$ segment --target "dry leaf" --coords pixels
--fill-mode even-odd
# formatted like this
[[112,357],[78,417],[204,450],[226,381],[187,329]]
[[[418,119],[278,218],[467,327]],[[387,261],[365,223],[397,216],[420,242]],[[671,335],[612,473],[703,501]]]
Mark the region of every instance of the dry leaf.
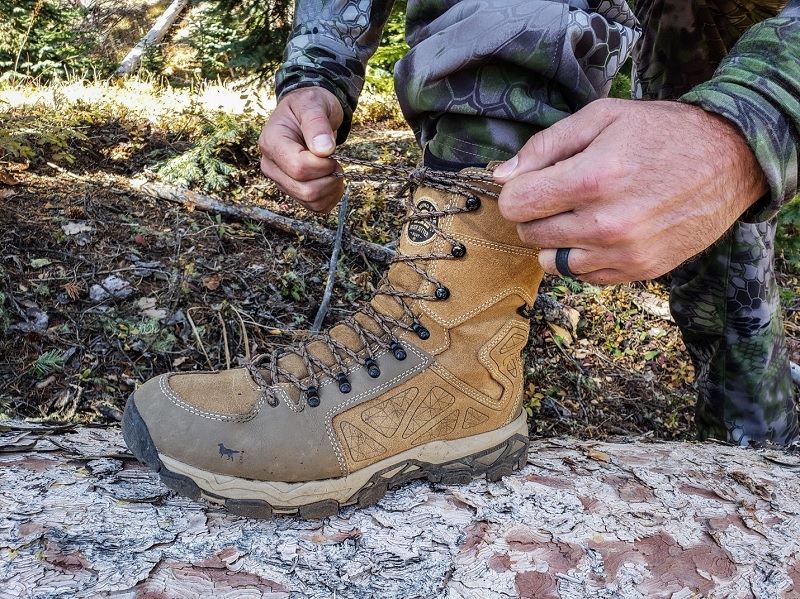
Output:
[[16,195],[16,191],[12,189],[3,189],[1,190],[0,191],[0,199],[6,199]]
[[573,339],[571,333],[562,327],[554,323],[547,322],[548,327],[550,328],[554,336],[558,337],[558,339],[564,346],[569,347],[573,343]]
[[594,460],[599,461],[606,463],[611,463],[611,457],[606,453],[600,451],[592,450],[587,453],[587,457]]
[[18,185],[21,181],[8,172],[0,171],[0,182],[6,185],[13,186]]
[[219,288],[223,278],[223,275],[220,273],[216,273],[216,274],[205,277],[202,280],[203,285],[209,290],[213,291]]

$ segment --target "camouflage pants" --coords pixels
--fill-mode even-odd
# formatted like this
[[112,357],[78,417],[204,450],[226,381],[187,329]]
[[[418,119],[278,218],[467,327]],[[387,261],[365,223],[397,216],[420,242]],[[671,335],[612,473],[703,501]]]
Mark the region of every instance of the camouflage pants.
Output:
[[[436,165],[477,163],[508,158],[536,131],[569,114],[602,94],[640,32],[623,2],[570,0],[568,9],[548,3],[507,0],[472,10],[470,0],[459,2],[430,22],[431,0],[410,0],[408,5],[410,53],[397,65],[396,90],[407,119]],[[777,287],[773,272],[774,221],[755,224],[740,222],[717,244],[673,273],[671,308],[695,364],[698,389],[696,422],[699,438],[716,438],[739,444],[767,441],[785,445],[797,438],[798,428]],[[748,27],[778,13],[783,2],[772,0],[639,0],[635,10],[644,35],[634,50],[635,96],[646,99],[675,99],[711,77],[718,64]],[[505,26],[495,27],[489,40],[463,34],[495,21]],[[562,36],[573,43],[559,44]]]
[[[775,224],[773,220],[763,223],[737,222],[725,237],[701,255],[673,272],[670,306],[695,366],[698,389],[696,424],[700,438],[717,438],[739,444],[768,441],[784,445],[798,438],[798,425],[777,285],[773,271]],[[777,13],[781,5],[754,1],[709,3],[668,0],[638,0],[636,11],[644,30],[643,40],[635,50],[635,96],[647,99],[675,99],[711,77],[719,61],[726,55],[740,35],[753,24]]]

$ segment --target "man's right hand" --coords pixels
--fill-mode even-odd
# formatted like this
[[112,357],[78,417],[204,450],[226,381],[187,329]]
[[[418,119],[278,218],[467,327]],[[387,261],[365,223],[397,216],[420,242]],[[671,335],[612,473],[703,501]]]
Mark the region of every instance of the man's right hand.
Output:
[[296,199],[306,208],[315,212],[330,212],[345,192],[343,178],[329,176],[336,171],[341,172],[341,167],[329,157],[335,150],[335,132],[341,124],[344,117],[342,107],[332,93],[322,87],[308,87],[294,90],[282,98],[269,118],[259,138],[259,147],[262,153],[261,169],[264,174],[275,182],[282,191]]

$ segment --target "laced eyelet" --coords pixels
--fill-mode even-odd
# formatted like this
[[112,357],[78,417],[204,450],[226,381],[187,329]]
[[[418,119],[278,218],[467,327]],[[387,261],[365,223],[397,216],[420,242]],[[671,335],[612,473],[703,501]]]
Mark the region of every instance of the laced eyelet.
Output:
[[271,394],[270,393],[267,397],[266,402],[270,407],[276,407],[280,404],[278,398]]
[[364,363],[367,368],[368,375],[372,378],[377,378],[380,376],[381,372],[376,362],[372,359],[369,359]]
[[451,251],[451,255],[457,258],[465,257],[466,251],[466,247],[460,244],[452,247]]
[[406,351],[404,349],[400,344],[395,341],[391,343],[389,347],[390,351],[392,351],[394,356],[398,361],[402,361],[406,359],[407,355]]
[[321,401],[315,386],[311,386],[306,389],[307,403],[311,408],[320,406]]
[[344,373],[339,373],[336,378],[339,385],[339,389],[341,393],[346,394],[351,392],[352,387],[349,381]]
[[435,289],[435,297],[439,300],[444,300],[449,299],[450,293],[447,287],[442,286]]
[[430,333],[428,329],[427,329],[419,323],[415,322],[412,326],[412,331],[416,333],[421,340],[426,340],[430,337]]

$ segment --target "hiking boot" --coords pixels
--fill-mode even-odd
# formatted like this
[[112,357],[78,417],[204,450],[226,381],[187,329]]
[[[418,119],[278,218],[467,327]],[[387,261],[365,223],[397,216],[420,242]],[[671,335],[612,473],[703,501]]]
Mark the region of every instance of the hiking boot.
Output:
[[484,477],[494,481],[526,463],[528,444],[526,413],[522,408],[523,370],[520,354],[528,339],[529,325],[526,308],[532,308],[542,274],[535,249],[522,245],[514,225],[501,217],[487,170],[471,169],[450,176],[480,181],[456,191],[426,179],[414,192],[404,224],[398,253],[374,299],[346,321],[261,366],[262,358],[228,371],[169,373],[146,382],[129,398],[123,418],[123,435],[133,454],[180,494],[224,504],[233,512],[256,518],[288,513],[315,519],[333,514],[342,506],[372,504],[390,489],[416,478],[449,484]]

